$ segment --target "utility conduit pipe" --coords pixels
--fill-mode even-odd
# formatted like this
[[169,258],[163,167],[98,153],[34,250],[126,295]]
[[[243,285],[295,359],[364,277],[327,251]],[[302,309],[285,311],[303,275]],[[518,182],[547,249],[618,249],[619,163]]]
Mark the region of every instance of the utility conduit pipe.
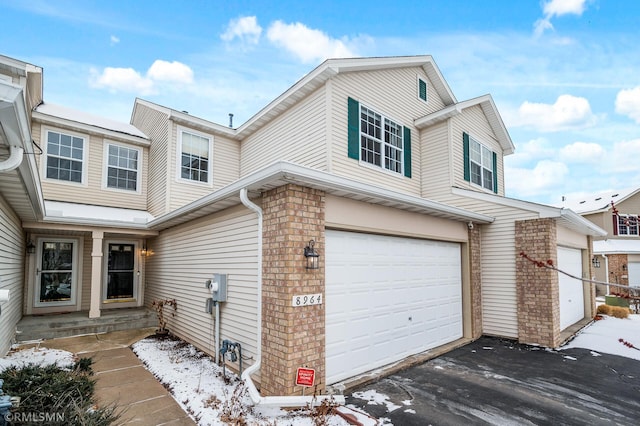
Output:
[[259,370],[261,365],[262,339],[262,267],[263,261],[262,257],[263,233],[263,213],[261,208],[249,200],[248,196],[248,192],[246,188],[240,189],[240,199],[243,205],[255,212],[258,216],[258,262],[257,285],[257,343],[256,362],[249,367],[240,375],[247,387],[249,395],[255,405],[279,407],[302,407],[319,405],[325,400],[332,400],[336,403],[344,405],[345,401],[344,396],[340,395],[299,396],[273,396],[265,397],[261,396],[251,378],[251,375]]

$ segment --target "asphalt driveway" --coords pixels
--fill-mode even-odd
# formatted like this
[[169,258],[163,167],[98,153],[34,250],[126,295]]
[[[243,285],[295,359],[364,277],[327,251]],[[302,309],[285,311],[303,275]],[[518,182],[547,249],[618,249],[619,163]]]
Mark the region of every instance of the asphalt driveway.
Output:
[[[614,355],[600,354],[585,349],[571,349],[564,351],[552,351],[495,338],[483,337],[476,341],[418,366],[408,369],[353,391],[347,398],[347,403],[352,404],[379,418],[385,418],[396,426],[415,425],[458,425],[481,424],[510,425],[636,425],[640,424],[640,361]],[[383,404],[369,404],[365,399],[355,398],[353,394],[374,400],[377,393],[386,395],[390,398]]]

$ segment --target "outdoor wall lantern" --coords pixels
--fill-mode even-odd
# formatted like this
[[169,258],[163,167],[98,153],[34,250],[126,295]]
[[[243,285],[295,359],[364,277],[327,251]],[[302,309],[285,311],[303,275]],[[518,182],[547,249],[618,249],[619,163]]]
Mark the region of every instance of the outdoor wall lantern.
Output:
[[319,269],[319,255],[314,248],[315,242],[312,238],[304,249],[304,255],[306,259],[306,269]]
[[143,245],[143,246],[141,250],[141,256],[147,256],[148,252],[146,245]]
[[597,257],[593,257],[592,262],[592,266],[593,264],[594,268],[600,268],[600,262],[598,258]]
[[627,271],[627,264],[623,264],[622,266],[622,270],[625,271]]
[[27,254],[31,254],[35,253],[36,247],[32,240],[29,240],[26,247],[26,252]]

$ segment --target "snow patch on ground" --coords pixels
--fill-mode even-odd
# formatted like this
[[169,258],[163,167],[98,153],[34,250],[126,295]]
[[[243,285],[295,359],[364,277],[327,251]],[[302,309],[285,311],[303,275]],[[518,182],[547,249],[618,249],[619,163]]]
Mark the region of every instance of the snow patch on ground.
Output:
[[[603,316],[603,320],[595,321],[590,325],[585,327],[571,342],[559,349],[582,348],[592,350],[592,355],[597,356],[602,353],[617,355],[634,359],[640,360],[640,350],[628,347],[619,341],[619,339],[629,342],[640,349],[640,315],[634,314],[625,319],[621,319],[607,316]],[[594,355],[594,350],[598,355]]]
[[0,372],[13,366],[22,367],[30,364],[43,365],[43,366],[56,364],[60,367],[71,367],[75,361],[75,356],[70,352],[54,349],[43,348],[37,347],[26,349],[17,349],[10,352],[4,358],[0,358]]
[[370,390],[362,392],[355,392],[351,395],[354,397],[366,401],[368,405],[385,405],[388,412],[391,412],[402,407],[391,402],[389,396],[378,392],[374,390]]

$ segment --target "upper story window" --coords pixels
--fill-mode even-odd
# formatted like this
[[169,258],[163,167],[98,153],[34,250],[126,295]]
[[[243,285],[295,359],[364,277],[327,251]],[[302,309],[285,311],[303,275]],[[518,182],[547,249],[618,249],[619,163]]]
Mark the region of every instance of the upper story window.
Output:
[[617,217],[617,235],[622,235],[639,236],[638,215],[623,214],[619,214]]
[[349,158],[387,170],[411,178],[411,130],[391,119],[367,107],[363,106],[356,100],[348,98],[348,141],[347,151]]
[[46,160],[46,178],[70,182],[83,183],[84,142],[84,138],[54,131],[47,131]]
[[464,152],[464,174],[465,180],[473,183],[483,188],[497,193],[498,189],[497,174],[497,154],[466,133],[463,134]]
[[206,136],[183,130],[179,130],[179,141],[178,148],[179,162],[178,169],[180,178],[194,182],[211,183],[211,167],[212,147],[211,138]]
[[107,161],[106,170],[106,187],[108,188],[131,191],[139,191],[139,168],[141,161],[141,153],[139,149],[127,147],[110,143],[106,147],[106,157]]

